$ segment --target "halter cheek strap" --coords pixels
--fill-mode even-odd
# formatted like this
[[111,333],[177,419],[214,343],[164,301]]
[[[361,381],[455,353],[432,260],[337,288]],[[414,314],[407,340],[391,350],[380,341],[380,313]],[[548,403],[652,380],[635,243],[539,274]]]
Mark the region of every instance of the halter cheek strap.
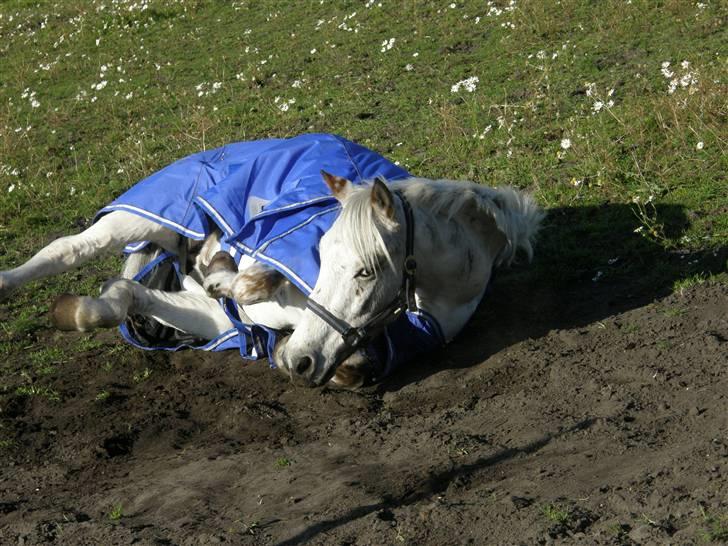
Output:
[[405,257],[403,265],[403,278],[401,287],[394,299],[383,309],[372,317],[368,322],[361,326],[355,327],[335,315],[311,298],[307,299],[307,308],[309,309],[341,335],[348,350],[344,359],[357,349],[375,337],[388,325],[395,321],[405,310],[413,311],[417,310],[415,296],[415,280],[417,265],[414,255],[414,216],[410,204],[401,191],[395,191],[395,195],[400,199],[405,217],[406,236],[405,247]]

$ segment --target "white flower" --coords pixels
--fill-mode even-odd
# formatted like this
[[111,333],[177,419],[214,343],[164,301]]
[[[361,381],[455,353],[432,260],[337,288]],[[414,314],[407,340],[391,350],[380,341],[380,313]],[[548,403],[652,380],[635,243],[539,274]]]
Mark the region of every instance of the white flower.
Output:
[[592,109],[594,113],[598,113],[603,108],[604,104],[602,101],[600,101],[598,100],[594,102]]
[[382,43],[380,51],[385,52],[391,50],[396,40],[395,38],[391,38],[388,40],[385,39]]
[[15,184],[11,184],[8,188],[8,193],[11,193],[16,187],[16,185]]
[[702,150],[704,147],[704,143],[705,142],[701,141],[696,144],[696,149],[698,150]]
[[462,80],[451,86],[451,93],[457,93],[462,88],[471,93],[474,92],[480,79],[476,76],[472,76],[472,77]]
[[40,102],[35,99],[32,99],[31,104],[32,108],[37,108],[40,106]]
[[571,142],[569,138],[563,138],[560,143],[561,148],[565,150],[569,149],[571,146]]
[[408,71],[412,71],[414,68],[415,67],[411,64],[407,64],[405,67],[405,70]]
[[310,50],[310,54],[312,54],[312,55],[316,53],[318,51],[316,50],[318,49],[314,48]]

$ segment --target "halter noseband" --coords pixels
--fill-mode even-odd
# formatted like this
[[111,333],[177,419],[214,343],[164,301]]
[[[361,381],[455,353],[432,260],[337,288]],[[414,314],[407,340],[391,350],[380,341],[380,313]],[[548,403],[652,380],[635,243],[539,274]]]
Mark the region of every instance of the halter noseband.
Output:
[[415,277],[417,265],[414,255],[414,217],[411,206],[400,190],[394,192],[401,201],[405,217],[406,235],[405,257],[403,265],[403,280],[399,291],[391,303],[362,326],[355,327],[336,316],[311,298],[307,299],[307,307],[342,336],[344,342],[348,349],[344,359],[367,342],[371,340],[387,326],[393,322],[406,310],[416,311],[415,290]]

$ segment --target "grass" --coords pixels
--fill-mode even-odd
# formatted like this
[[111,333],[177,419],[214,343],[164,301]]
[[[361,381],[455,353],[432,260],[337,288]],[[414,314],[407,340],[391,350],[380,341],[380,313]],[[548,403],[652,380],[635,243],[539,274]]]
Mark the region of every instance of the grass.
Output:
[[701,507],[701,511],[704,529],[700,532],[700,536],[703,540],[708,542],[723,543],[728,542],[728,513],[721,516],[717,516],[707,513],[704,508]]
[[58,392],[49,387],[33,385],[23,385],[25,386],[20,386],[15,389],[15,394],[23,396],[36,397],[44,398],[50,401],[56,402],[60,401],[60,396]]
[[291,466],[292,462],[292,461],[285,457],[279,457],[275,462],[275,466],[278,468],[285,468]]
[[110,509],[108,516],[111,521],[116,522],[120,520],[124,516],[123,512],[123,508],[122,504],[116,504]]
[[543,506],[541,510],[543,514],[549,522],[556,524],[565,524],[569,521],[570,517],[570,512],[568,509],[558,505],[549,503]]
[[[474,180],[491,185],[511,184],[529,189],[550,212],[532,273],[539,281],[565,286],[629,280],[649,289],[683,290],[709,279],[727,282],[728,198],[724,187],[728,161],[725,127],[728,97],[725,79],[728,6],[720,2],[625,2],[621,0],[499,3],[492,9],[482,2],[435,3],[430,1],[286,3],[274,0],[218,2],[150,0],[143,4],[131,1],[75,0],[54,5],[17,0],[0,3],[0,270],[15,266],[52,238],[81,230],[99,208],[146,175],[185,155],[235,141],[318,131],[342,134],[388,156],[419,176]],[[64,291],[93,295],[102,281],[119,272],[119,257],[109,257],[52,280],[33,283],[1,306],[0,349],[14,360],[48,327],[45,315],[54,296]],[[46,355],[37,372],[49,374],[62,362]],[[96,351],[102,348],[86,337],[70,350]],[[455,85],[477,77],[474,89]],[[114,361],[105,354],[107,372]]]

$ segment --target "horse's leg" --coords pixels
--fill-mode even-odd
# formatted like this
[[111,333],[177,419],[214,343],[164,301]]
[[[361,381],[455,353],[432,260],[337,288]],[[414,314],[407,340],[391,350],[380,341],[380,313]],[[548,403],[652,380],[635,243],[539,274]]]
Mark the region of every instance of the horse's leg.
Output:
[[217,302],[207,296],[189,291],[170,292],[148,288],[137,282],[125,279],[115,279],[107,282],[98,298],[65,294],[60,296],[54,303],[51,309],[51,319],[55,326],[62,330],[72,330],[87,331],[97,328],[113,327],[122,323],[129,314],[136,314],[151,317],[165,325],[200,338],[210,340],[235,327]]
[[151,241],[168,250],[176,251],[179,239],[179,235],[161,225],[137,215],[122,211],[114,211],[105,215],[87,229],[78,234],[59,238],[53,241],[22,265],[13,269],[0,272],[0,300],[4,299],[14,290],[31,281],[58,274],[79,266],[103,252],[120,251],[129,242],[146,240]]
[[271,300],[276,293],[287,281],[283,275],[270,266],[257,262],[250,264],[239,270],[233,258],[226,252],[220,251],[214,255],[208,266],[208,273],[204,281],[204,287],[208,294],[214,298],[225,297],[233,299],[240,305],[250,305]]

